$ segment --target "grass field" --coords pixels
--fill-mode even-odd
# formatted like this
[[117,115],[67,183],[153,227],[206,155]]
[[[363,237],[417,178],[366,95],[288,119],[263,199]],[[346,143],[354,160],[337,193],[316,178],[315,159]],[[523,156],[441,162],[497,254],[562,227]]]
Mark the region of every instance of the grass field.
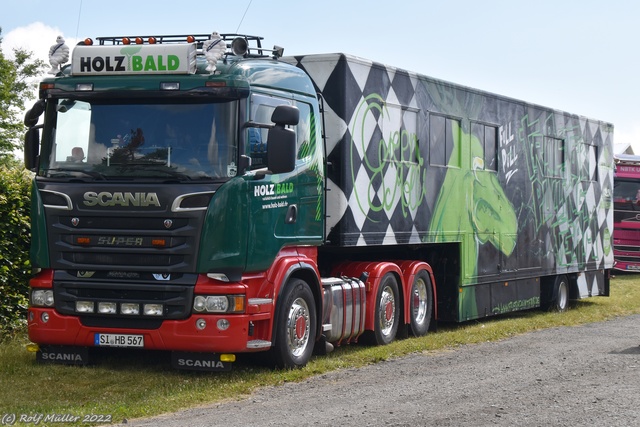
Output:
[[[168,354],[160,352],[112,351],[100,355],[93,366],[82,367],[35,364],[35,354],[26,351],[27,338],[24,334],[5,340],[0,346],[0,417],[14,416],[32,416],[57,414],[81,417],[92,414],[105,415],[115,424],[127,419],[155,415],[189,407],[243,397],[258,387],[279,384],[342,368],[361,366],[416,352],[438,351],[466,344],[504,339],[515,335],[546,328],[576,325],[640,313],[640,275],[619,275],[611,280],[611,294],[609,298],[598,297],[577,301],[567,313],[548,313],[535,310],[457,325],[439,325],[439,330],[424,337],[399,340],[388,346],[380,347],[349,345],[341,347],[329,355],[314,357],[304,369],[289,371],[274,371],[260,365],[259,356],[240,358],[231,372],[215,373],[176,371],[171,369]],[[7,418],[1,418],[0,422],[5,425]],[[23,425],[35,425],[33,420]]]

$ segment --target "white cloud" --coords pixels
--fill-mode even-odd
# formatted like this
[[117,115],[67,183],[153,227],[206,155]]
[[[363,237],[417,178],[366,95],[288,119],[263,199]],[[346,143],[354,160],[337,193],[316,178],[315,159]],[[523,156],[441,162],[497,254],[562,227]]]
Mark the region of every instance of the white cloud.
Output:
[[[14,58],[13,50],[18,48],[32,52],[35,59],[42,59],[46,65],[45,72],[49,69],[48,64],[49,49],[56,43],[56,38],[61,34],[65,39],[65,43],[72,49],[77,42],[76,38],[66,38],[62,32],[56,27],[52,27],[40,22],[34,22],[26,26],[15,28],[2,37],[1,49],[6,58]],[[39,81],[47,74],[33,79],[34,83]],[[37,98],[37,89],[33,93],[33,99]],[[28,101],[27,108],[31,105]]]
[[[3,54],[8,58],[13,59],[14,55],[13,50],[18,48],[32,52],[35,59],[41,59],[48,65],[48,56],[50,47],[55,43],[58,35],[65,36],[58,28],[48,26],[40,22],[35,22],[26,26],[16,28],[7,33],[2,35],[2,43],[0,44]],[[65,42],[70,48],[76,44],[76,39],[66,39]],[[22,157],[21,149],[14,152],[17,158]],[[32,101],[26,101],[26,108],[30,108]],[[37,99],[37,90],[34,90],[33,99]],[[33,79],[38,82],[43,76]]]
[[40,22],[35,22],[26,26],[15,28],[5,35],[2,36],[2,48],[4,55],[9,58],[13,58],[13,48],[19,48],[33,52],[35,58],[41,59],[48,64],[48,55],[50,47],[55,44],[57,36],[61,35],[65,38],[65,42],[71,49],[78,41],[74,38],[68,38],[56,27],[52,27]]
[[614,141],[616,145],[621,144],[630,144],[632,147],[635,154],[640,154],[640,123],[636,122],[626,126],[618,126],[614,128]]

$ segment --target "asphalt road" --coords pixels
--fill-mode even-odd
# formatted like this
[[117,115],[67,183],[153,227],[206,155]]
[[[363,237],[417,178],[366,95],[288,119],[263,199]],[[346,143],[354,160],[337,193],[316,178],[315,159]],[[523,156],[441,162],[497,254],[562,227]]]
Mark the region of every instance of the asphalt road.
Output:
[[246,399],[216,404],[152,418],[128,420],[126,427],[231,426],[512,426],[640,426],[640,315],[580,326],[555,328],[526,334],[503,341],[463,346],[450,351],[416,354],[358,369],[348,369],[314,377],[302,382],[260,389]]

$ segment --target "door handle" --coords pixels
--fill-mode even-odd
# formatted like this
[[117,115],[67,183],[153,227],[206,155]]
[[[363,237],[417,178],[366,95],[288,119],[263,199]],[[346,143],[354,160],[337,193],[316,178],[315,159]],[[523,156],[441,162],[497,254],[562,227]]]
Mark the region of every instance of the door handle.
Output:
[[291,204],[293,205],[289,205],[286,215],[285,219],[285,223],[288,224],[292,224],[296,223],[297,219],[297,205],[295,204]]

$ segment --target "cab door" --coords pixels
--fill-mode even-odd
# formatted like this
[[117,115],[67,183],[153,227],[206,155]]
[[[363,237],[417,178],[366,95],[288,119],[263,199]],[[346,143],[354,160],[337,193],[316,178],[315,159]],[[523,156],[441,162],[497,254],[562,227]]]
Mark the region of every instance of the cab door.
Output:
[[311,105],[293,100],[259,94],[253,94],[251,98],[250,120],[257,123],[273,125],[271,115],[277,105],[295,105],[300,111],[300,122],[292,129],[296,132],[297,148],[297,157],[295,170],[289,173],[273,174],[265,173],[268,129],[256,128],[249,128],[245,130],[248,152],[251,158],[250,179],[248,183],[250,213],[248,259],[247,271],[266,270],[282,247],[287,246],[318,244],[322,241],[323,205],[321,153],[316,144],[317,139]]

